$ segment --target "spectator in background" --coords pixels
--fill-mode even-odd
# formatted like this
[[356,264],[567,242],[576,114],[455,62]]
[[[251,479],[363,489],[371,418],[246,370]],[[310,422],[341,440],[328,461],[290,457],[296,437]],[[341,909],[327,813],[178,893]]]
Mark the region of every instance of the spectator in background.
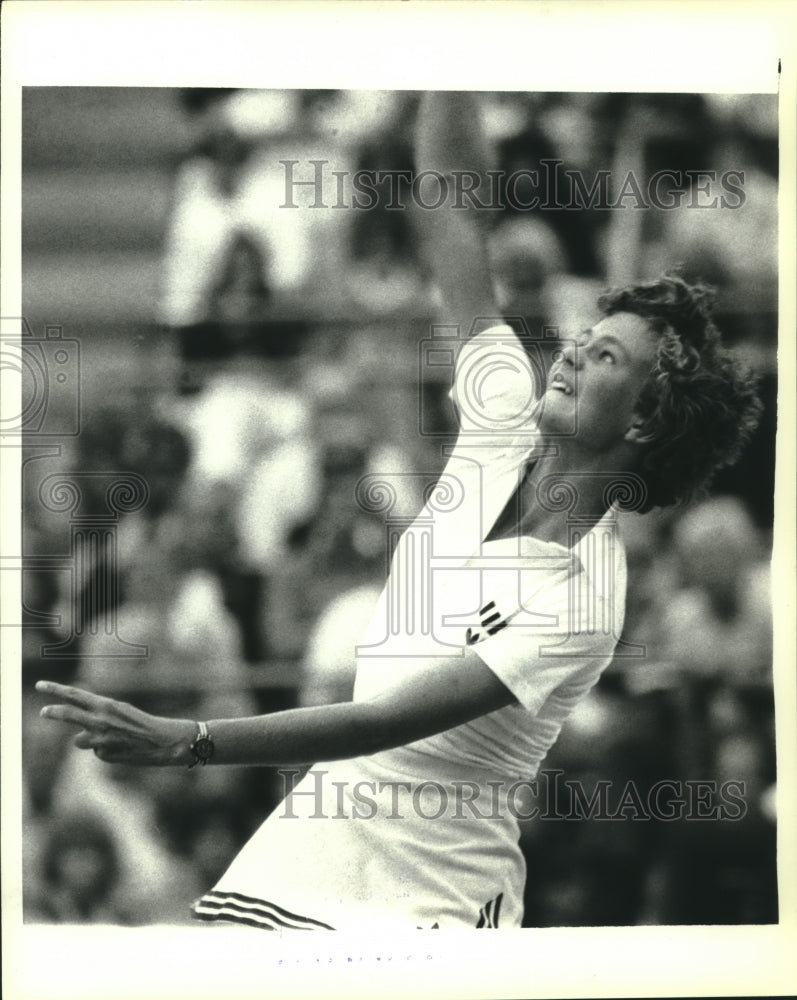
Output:
[[169,327],[188,327],[207,318],[209,296],[224,268],[224,260],[240,228],[236,222],[237,195],[244,166],[252,153],[252,145],[234,127],[230,111],[232,98],[238,91],[222,88],[195,88],[183,92],[183,106],[190,118],[195,132],[194,147],[179,169],[175,186],[174,205],[167,243],[164,265],[162,316]]
[[[490,238],[490,252],[491,266],[496,276],[496,294],[501,305],[506,311],[519,312],[538,321],[549,314],[550,305],[546,298],[546,286],[553,277],[569,273],[569,266],[561,243],[551,225],[535,216],[507,218],[495,227]],[[531,323],[531,327],[537,330],[538,324]]]
[[679,590],[665,609],[662,632],[665,640],[661,654],[688,672],[705,677],[727,678],[743,684],[770,683],[772,652],[769,568],[758,532],[741,502],[733,497],[719,497],[707,501],[686,512],[674,527],[673,539],[680,576]]
[[765,924],[778,922],[778,901],[776,851],[776,828],[770,803],[767,754],[760,734],[744,731],[723,739],[717,748],[714,773],[720,788],[730,781],[734,812],[733,817],[722,822],[681,818],[671,824],[669,833],[649,874],[643,922],[659,924]]
[[[775,309],[777,302],[777,246],[772,237],[778,226],[778,182],[764,171],[751,167],[740,172],[739,163],[749,163],[749,154],[735,141],[724,144],[711,155],[711,162],[721,167],[715,173],[720,177],[726,172],[734,171],[737,191],[731,195],[734,203],[732,208],[723,210],[670,212],[662,219],[663,232],[644,249],[645,266],[655,268],[661,260],[677,257],[689,274],[699,274],[719,287],[733,288],[738,295],[748,297],[761,308]],[[716,196],[697,195],[694,188],[687,196],[707,207]]]
[[[401,212],[387,207],[392,203],[391,181],[387,177],[374,185],[376,204],[372,209],[355,212],[351,227],[349,260],[347,270],[347,285],[349,300],[356,310],[379,314],[390,314],[400,310],[406,314],[423,308],[429,297],[427,283],[421,272],[414,215],[415,207],[411,200]],[[412,176],[413,156],[410,141],[409,117],[417,102],[411,97],[399,103],[394,97],[393,107],[374,130],[359,144],[356,172],[369,171],[373,175],[401,172],[406,176]]]
[[352,700],[356,668],[356,643],[351,638],[362,634],[370,619],[374,604],[379,595],[379,584],[365,584],[348,590],[331,600],[318,617],[310,634],[304,659],[300,700],[302,706],[322,705]]
[[[616,127],[605,127],[605,97],[587,94],[500,94],[487,96],[484,119],[487,134],[496,144],[497,160],[501,170],[501,199],[509,216],[527,217],[532,214],[524,209],[536,194],[543,203],[552,191],[546,180],[548,170],[577,170],[589,177],[610,159]],[[600,273],[598,240],[607,222],[604,213],[575,208],[562,211],[548,211],[544,214],[568,260],[574,277],[595,279]],[[537,180],[528,177],[529,170],[537,172]],[[508,191],[509,178],[517,177]]]
[[222,585],[225,603],[240,625],[245,660],[261,662],[271,650],[267,623],[276,580],[284,567],[292,532],[312,515],[318,504],[320,485],[316,443],[311,432],[312,413],[302,394],[286,387],[265,364],[243,357],[233,360],[209,379],[202,392],[186,399],[173,411],[192,441],[193,460],[188,472],[186,508],[192,513],[186,535],[201,549],[204,544],[211,557],[198,565],[214,572]]
[[142,778],[137,769],[122,768],[111,774],[92,766],[95,762],[69,750],[65,756],[58,787],[53,797],[52,812],[47,824],[52,842],[56,846],[60,840],[64,816],[69,816],[78,804],[90,827],[103,829],[112,846],[105,849],[107,856],[113,855],[116,872],[114,883],[119,899],[124,900],[124,922],[136,924],[155,922],[183,922],[193,883],[190,871],[183,860],[165,843],[158,824],[157,801],[153,796],[149,784],[153,779]]
[[[778,227],[777,142],[777,104],[764,95],[683,95],[674,107],[671,94],[666,99],[646,97],[645,102],[651,111],[647,126],[646,156],[649,176],[661,168],[682,173],[682,184],[677,186],[686,204],[702,206],[684,211],[650,212],[643,256],[644,267],[656,269],[664,260],[680,259],[687,274],[696,274],[747,304],[745,311],[752,312],[751,306],[773,312],[777,306],[777,241],[772,238]],[[706,194],[706,169],[701,179],[695,172],[711,164],[710,179],[717,180],[717,190]],[[718,200],[725,200],[730,207],[717,210]],[[726,190],[723,179],[726,175],[733,190]]]
[[47,832],[42,851],[38,900],[32,901],[25,918],[47,922],[125,924],[131,922],[127,904],[120,890],[120,866],[116,844],[109,824],[88,813],[71,813],[60,817]]
[[198,780],[187,789],[177,773],[167,769],[157,769],[143,776],[145,789],[155,803],[156,822],[165,835],[170,853],[178,859],[186,872],[187,882],[179,891],[182,899],[190,898],[192,891],[201,891],[209,878],[219,877],[230,854],[242,845],[261,821],[264,814],[279,801],[280,793],[276,776],[262,770],[236,769],[218,777],[210,776],[210,781]]
[[[314,622],[305,647],[299,703],[305,707],[351,700],[356,672],[356,644],[369,622],[385,576],[385,528],[377,516],[352,505],[357,483],[367,472],[366,455],[362,449],[349,449],[349,454],[329,454],[326,468],[327,488],[322,508],[325,513],[310,528],[306,557],[319,570],[313,601]],[[412,503],[414,497],[403,497],[402,501]]]
[[222,269],[209,295],[209,320],[219,326],[217,332],[223,339],[223,348],[232,352],[252,346],[253,328],[257,331],[266,312],[270,298],[270,290],[267,279],[268,267],[263,250],[255,239],[248,233],[240,232],[235,235]]
[[[309,301],[326,310],[340,300],[343,291],[344,255],[351,212],[304,210],[317,200],[313,159],[330,165],[320,180],[321,204],[336,204],[339,189],[331,170],[351,172],[360,131],[387,109],[385,95],[329,91],[228,91],[211,89],[186,91],[185,102],[197,135],[195,146],[178,170],[175,182],[174,205],[165,247],[160,316],[166,325],[180,332],[184,352],[190,353],[192,336],[209,334],[203,325],[212,320],[218,340],[225,338],[222,320],[232,304],[236,310],[254,304],[261,312],[272,295],[284,305],[300,298],[306,311]],[[224,276],[243,263],[249,286],[241,299],[241,277],[232,282],[239,299],[233,303]],[[221,311],[213,307],[219,289],[223,290]]]

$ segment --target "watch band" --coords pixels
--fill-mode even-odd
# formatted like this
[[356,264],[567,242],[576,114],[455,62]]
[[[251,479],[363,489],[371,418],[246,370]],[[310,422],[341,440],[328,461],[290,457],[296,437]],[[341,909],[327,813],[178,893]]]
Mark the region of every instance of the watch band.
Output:
[[198,730],[195,738],[189,748],[195,759],[188,766],[190,770],[198,764],[204,766],[212,757],[215,749],[215,745],[206,722],[197,722]]

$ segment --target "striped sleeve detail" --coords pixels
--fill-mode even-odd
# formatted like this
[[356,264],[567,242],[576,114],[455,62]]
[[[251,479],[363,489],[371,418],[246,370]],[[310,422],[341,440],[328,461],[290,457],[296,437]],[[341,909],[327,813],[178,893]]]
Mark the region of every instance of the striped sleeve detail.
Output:
[[194,916],[201,920],[210,921],[222,920],[236,922],[265,929],[279,930],[284,929],[309,930],[323,929],[334,930],[331,926],[309,917],[298,915],[267,901],[233,892],[210,891],[193,903],[191,909]]
[[480,629],[468,628],[466,632],[466,645],[473,645],[484,638],[484,632],[488,636],[492,636],[507,627],[507,616],[503,617],[496,607],[494,601],[491,601],[479,610],[480,622]]

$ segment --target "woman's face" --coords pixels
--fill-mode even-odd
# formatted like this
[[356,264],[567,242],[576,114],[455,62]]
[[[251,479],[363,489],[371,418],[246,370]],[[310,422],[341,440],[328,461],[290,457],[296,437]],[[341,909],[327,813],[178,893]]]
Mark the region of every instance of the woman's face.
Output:
[[583,447],[601,453],[628,439],[636,420],[636,406],[641,390],[653,367],[656,355],[657,338],[644,319],[629,313],[617,313],[602,320],[562,351],[549,372],[548,385],[539,421],[541,430],[561,433],[566,427]]

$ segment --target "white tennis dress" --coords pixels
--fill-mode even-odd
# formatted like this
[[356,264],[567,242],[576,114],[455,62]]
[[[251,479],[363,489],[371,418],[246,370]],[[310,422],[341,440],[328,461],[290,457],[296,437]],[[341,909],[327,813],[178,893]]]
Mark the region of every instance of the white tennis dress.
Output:
[[460,416],[460,431],[444,472],[420,514],[397,543],[388,579],[360,645],[354,700],[369,698],[419,670],[432,669],[430,656],[459,656],[471,646],[514,695],[518,703],[407,746],[351,760],[315,765],[251,838],[216,885],[193,905],[194,915],[203,920],[231,920],[266,928],[355,928],[520,927],[526,866],[518,844],[518,790],[534,776],[574,705],[589,691],[610,661],[622,626],[626,580],[625,558],[611,510],[596,526],[579,530],[576,522],[570,548],[529,537],[483,541],[519,484],[536,444],[533,415],[537,392],[529,358],[510,328],[501,325],[476,336],[459,352],[453,394]]

